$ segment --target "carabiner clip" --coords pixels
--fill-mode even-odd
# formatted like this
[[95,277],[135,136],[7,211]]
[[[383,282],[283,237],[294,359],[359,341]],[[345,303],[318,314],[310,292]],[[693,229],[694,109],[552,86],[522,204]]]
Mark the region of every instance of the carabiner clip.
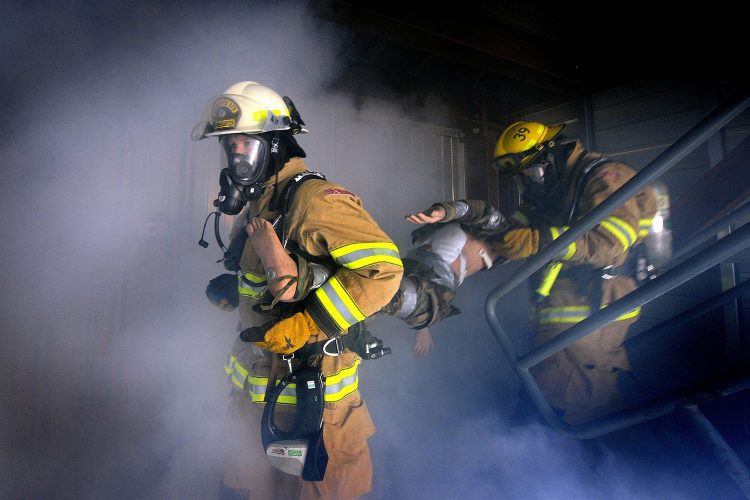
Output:
[[287,362],[289,370],[289,373],[292,373],[293,369],[292,368],[292,361],[294,358],[294,353],[292,353],[288,355],[284,354],[281,355],[282,360]]

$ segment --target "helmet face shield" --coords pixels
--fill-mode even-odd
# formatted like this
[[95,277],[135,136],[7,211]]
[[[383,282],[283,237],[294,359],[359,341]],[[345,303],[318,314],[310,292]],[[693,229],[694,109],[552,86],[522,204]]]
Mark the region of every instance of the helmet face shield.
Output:
[[262,181],[270,158],[270,145],[266,139],[258,135],[233,134],[220,137],[221,151],[221,169],[226,168],[233,181],[241,185],[247,186]]
[[491,164],[493,166],[501,177],[510,177],[520,172],[524,167],[532,158],[541,151],[535,148],[530,150],[516,153],[510,153],[495,157]]

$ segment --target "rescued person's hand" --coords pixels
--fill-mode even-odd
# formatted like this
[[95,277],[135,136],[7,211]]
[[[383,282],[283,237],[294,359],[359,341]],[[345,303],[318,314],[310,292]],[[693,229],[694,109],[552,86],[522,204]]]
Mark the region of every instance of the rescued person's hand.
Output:
[[440,206],[435,206],[415,214],[410,214],[405,217],[406,220],[412,223],[417,224],[434,223],[442,221],[446,217],[446,212],[444,208]]
[[428,328],[424,328],[417,331],[415,335],[415,339],[413,348],[413,352],[414,356],[419,358],[424,357],[432,351],[434,347],[433,340],[430,332]]

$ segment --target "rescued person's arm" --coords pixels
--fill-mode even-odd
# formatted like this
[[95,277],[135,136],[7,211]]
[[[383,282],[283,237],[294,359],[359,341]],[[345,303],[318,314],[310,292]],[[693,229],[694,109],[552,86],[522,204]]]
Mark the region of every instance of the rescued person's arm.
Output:
[[507,218],[497,209],[481,200],[459,200],[452,202],[438,202],[422,212],[407,215],[406,220],[415,224],[457,222],[475,227],[487,231],[494,231],[503,229],[508,225]]

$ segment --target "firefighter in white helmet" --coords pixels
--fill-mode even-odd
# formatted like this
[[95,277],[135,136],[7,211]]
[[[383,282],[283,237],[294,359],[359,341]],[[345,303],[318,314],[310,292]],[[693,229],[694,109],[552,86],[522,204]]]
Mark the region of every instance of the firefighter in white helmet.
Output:
[[[194,129],[193,138],[217,137],[221,145],[220,193],[216,204],[223,213],[238,214],[231,237],[244,230],[250,236],[238,253],[239,312],[244,335],[236,343],[225,368],[233,388],[230,413],[242,422],[242,432],[230,443],[223,476],[223,491],[253,498],[288,497],[301,498],[355,498],[371,490],[372,468],[367,439],[376,431],[358,389],[358,367],[361,359],[346,340],[351,327],[379,310],[396,293],[403,271],[398,249],[363,207],[359,197],[342,186],[326,180],[321,174],[309,173],[303,160],[306,155],[293,136],[306,131],[296,108],[289,99],[258,83],[245,81],[233,85],[210,102],[200,122]],[[289,371],[308,366],[321,369],[325,382],[322,436],[329,459],[322,480],[306,481],[269,466],[260,438],[260,419],[266,395]],[[276,233],[284,252],[265,252],[262,259],[252,243],[270,230]],[[279,404],[293,410],[296,400],[293,394],[279,398]]]
[[[536,253],[567,230],[575,221],[598,205],[636,174],[631,167],[597,153],[585,151],[580,141],[563,142],[560,135],[563,125],[548,126],[538,122],[517,122],[506,128],[497,142],[493,164],[502,177],[517,176],[522,187],[522,205],[512,218],[514,226],[493,242],[493,250],[501,256],[511,260],[524,258]],[[647,188],[629,200],[571,244],[532,280],[537,345],[546,342],[599,309],[636,289],[633,269],[627,267],[629,252],[647,236],[657,207],[657,201],[652,188]],[[636,308],[531,369],[550,403],[568,424],[579,424],[618,408],[620,396],[616,385],[619,372],[631,368],[623,344],[629,326],[637,320],[640,310]],[[438,203],[421,213],[415,222],[430,223],[454,221],[480,223],[492,213],[481,200]]]

